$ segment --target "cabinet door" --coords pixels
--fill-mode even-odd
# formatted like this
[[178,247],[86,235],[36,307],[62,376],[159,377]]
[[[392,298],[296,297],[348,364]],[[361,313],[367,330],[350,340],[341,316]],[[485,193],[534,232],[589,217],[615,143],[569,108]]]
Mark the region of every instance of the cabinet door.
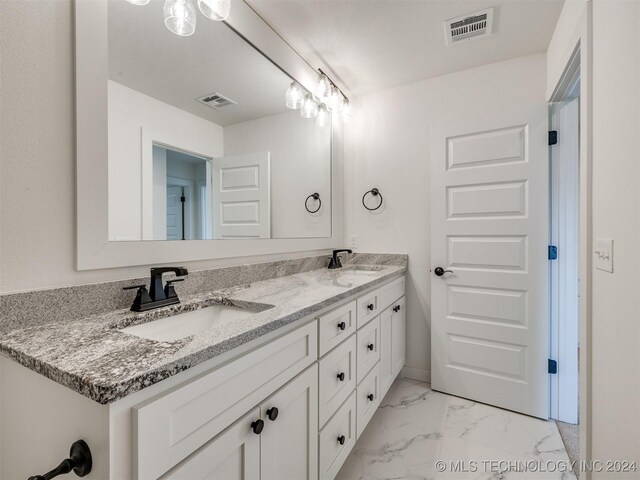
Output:
[[261,413],[265,425],[261,435],[261,479],[266,480],[293,480],[318,479],[318,368],[317,364],[312,366],[260,405]]
[[380,354],[380,371],[381,397],[384,397],[393,381],[392,356],[392,328],[393,306],[391,306],[383,311],[380,316],[381,327]]
[[405,364],[406,356],[406,318],[405,297],[403,297],[392,305],[391,335],[392,374],[394,379],[398,375]]
[[186,459],[163,476],[161,480],[187,480],[217,480],[221,479],[230,480],[260,480],[260,436],[252,431],[251,424],[260,418],[260,410],[257,407],[209,442],[203,448]]

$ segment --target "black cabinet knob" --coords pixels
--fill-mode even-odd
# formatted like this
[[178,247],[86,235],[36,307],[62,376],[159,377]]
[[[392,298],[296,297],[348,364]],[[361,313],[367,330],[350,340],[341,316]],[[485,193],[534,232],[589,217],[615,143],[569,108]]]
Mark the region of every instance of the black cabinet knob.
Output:
[[265,425],[263,420],[261,419],[255,420],[257,421],[252,422],[251,426],[253,433],[257,434],[259,435],[263,430]]
[[337,374],[337,377],[341,382],[345,380],[345,374],[343,372],[339,372],[341,373]]
[[370,400],[368,401],[373,401],[375,397],[374,396],[373,394],[370,394],[366,397]]
[[277,419],[279,412],[278,408],[276,407],[270,407],[266,412],[267,416],[271,421],[275,421]]
[[344,435],[340,435],[342,436],[337,437],[337,440],[340,445],[344,445],[346,439]]
[[374,349],[374,344],[368,344],[367,347],[370,351],[373,351]]
[[394,306],[393,310],[394,312],[398,312],[401,308],[400,305],[396,305],[398,306]]
[[343,331],[346,329],[346,324],[343,320],[343,322],[338,323],[338,328]]
[[374,304],[368,304],[367,306],[367,310],[368,309],[371,311],[375,310],[374,309]]

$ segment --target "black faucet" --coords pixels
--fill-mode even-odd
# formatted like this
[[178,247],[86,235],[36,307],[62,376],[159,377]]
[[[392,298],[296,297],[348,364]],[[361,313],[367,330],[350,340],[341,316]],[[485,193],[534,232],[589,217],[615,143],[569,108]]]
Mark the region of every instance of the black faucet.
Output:
[[338,256],[339,253],[344,252],[349,253],[353,253],[351,249],[340,249],[336,250],[333,250],[332,257],[329,264],[328,268],[333,269],[342,268],[341,260]]
[[150,269],[150,288],[148,292],[145,284],[135,285],[123,288],[126,290],[137,288],[138,289],[136,297],[130,310],[140,312],[169,305],[181,303],[178,297],[173,284],[185,280],[179,279],[168,280],[163,289],[163,284],[162,274],[172,272],[177,276],[184,276],[188,275],[187,269],[183,267],[154,267]]

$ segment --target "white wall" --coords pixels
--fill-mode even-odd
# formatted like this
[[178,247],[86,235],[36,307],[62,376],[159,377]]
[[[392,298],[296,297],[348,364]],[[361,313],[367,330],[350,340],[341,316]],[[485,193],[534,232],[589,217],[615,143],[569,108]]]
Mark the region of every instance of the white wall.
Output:
[[[148,275],[148,266],[129,267],[76,272],[76,253],[75,100],[73,2],[69,0],[43,1],[0,1],[0,8],[0,204],[0,293],[139,277]],[[248,250],[245,257],[191,262],[184,262],[192,270],[276,259],[306,256],[317,252],[303,252],[292,243],[291,253],[263,256],[257,256]]]
[[[598,0],[593,2],[593,55],[592,59],[593,113],[592,155],[593,169],[593,238],[614,238],[614,274],[593,270],[591,378],[592,404],[592,455],[595,460],[619,459],[640,462],[640,155],[640,2]],[[609,475],[616,478],[638,478],[638,471]],[[597,474],[593,478],[610,478],[605,474]]]
[[[331,170],[329,166],[331,147],[330,126],[318,127],[312,119],[303,119],[297,110],[244,122],[224,127],[225,154],[229,155],[269,151],[271,155],[271,238],[331,237]],[[307,197],[315,192],[319,193],[322,201],[321,210],[315,214],[309,214],[304,207],[304,202]],[[313,211],[316,207],[314,200],[309,200],[309,208]]]
[[[545,87],[545,54],[537,54],[373,93],[358,99],[353,121],[347,125],[346,164],[346,233],[349,245],[351,235],[357,235],[358,251],[409,253],[409,268],[407,290],[407,373],[417,378],[429,379],[430,365],[430,152],[430,132],[436,122],[482,114],[486,112],[505,110],[521,105],[544,101]],[[367,212],[361,204],[362,194],[373,187],[378,187],[384,197],[384,206],[379,212]]]
[[179,149],[194,143],[194,138],[207,139],[207,152],[193,152],[223,156],[223,130],[221,126],[189,113],[110,80],[108,84],[109,124],[109,239],[114,240],[142,240],[143,209],[142,204],[142,141],[141,128],[147,129],[162,137],[168,131],[178,144],[171,146]]

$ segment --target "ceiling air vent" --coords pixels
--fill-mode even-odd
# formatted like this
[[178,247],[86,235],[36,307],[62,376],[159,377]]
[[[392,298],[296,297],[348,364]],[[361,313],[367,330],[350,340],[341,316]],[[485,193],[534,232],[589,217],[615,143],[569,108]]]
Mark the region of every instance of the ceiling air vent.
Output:
[[484,10],[465,15],[445,21],[445,29],[447,45],[449,45],[473,38],[477,38],[483,36],[487,36],[492,34],[493,17],[493,8],[489,8]]
[[197,101],[217,110],[230,105],[236,104],[238,103],[218,93],[214,93],[198,98]]

